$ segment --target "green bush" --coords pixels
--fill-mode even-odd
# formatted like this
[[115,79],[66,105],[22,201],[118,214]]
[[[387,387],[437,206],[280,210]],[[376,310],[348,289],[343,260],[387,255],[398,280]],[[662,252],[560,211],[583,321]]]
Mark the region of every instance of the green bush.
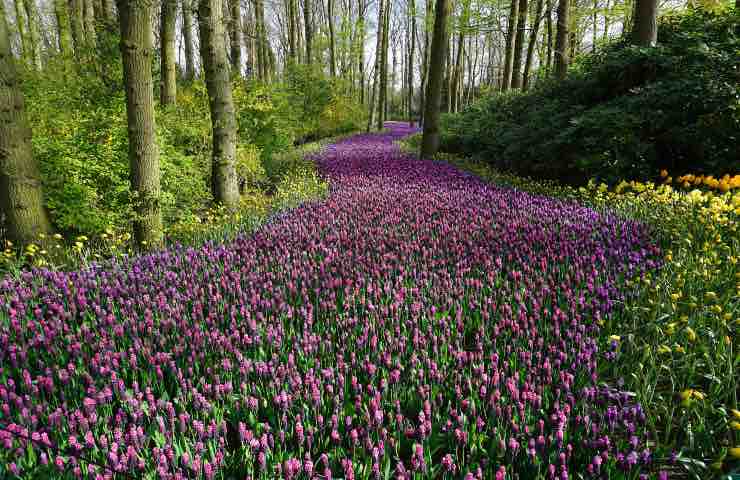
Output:
[[660,19],[658,48],[642,48],[630,45],[623,39],[604,46],[594,54],[584,56],[577,61],[567,79],[561,82],[549,81],[529,93],[495,94],[485,98],[456,115],[444,116],[442,149],[448,152],[479,156],[498,168],[538,177],[555,178],[572,183],[582,183],[589,178],[596,177],[612,182],[622,178],[651,178],[663,167],[673,172],[735,173],[740,167],[740,76],[740,12],[733,10],[718,12],[697,10]]

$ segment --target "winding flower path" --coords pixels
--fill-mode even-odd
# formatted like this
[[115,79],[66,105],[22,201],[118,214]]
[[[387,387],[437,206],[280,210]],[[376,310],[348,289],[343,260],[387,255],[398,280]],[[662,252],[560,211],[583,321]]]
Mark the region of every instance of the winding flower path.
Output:
[[575,473],[599,479],[618,470],[630,479],[652,470],[643,411],[627,394],[600,381],[599,365],[617,359],[619,344],[600,338],[599,326],[623,296],[620,280],[654,268],[658,253],[644,227],[576,205],[489,185],[444,163],[418,160],[402,154],[393,142],[412,130],[392,123],[389,133],[356,136],[331,146],[315,158],[332,185],[329,198],[299,207],[234,243],[165,251],[109,266],[68,273],[36,271],[17,281],[0,281],[0,426],[0,471],[40,477],[69,475],[108,478],[115,472],[139,478],[146,473],[162,478],[442,478],[571,478]]

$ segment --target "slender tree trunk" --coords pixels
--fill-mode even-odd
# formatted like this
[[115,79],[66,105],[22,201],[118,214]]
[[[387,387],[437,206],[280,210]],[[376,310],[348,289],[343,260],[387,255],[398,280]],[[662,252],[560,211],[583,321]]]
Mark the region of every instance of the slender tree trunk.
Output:
[[358,0],[358,53],[358,58],[357,58],[359,78],[360,96],[360,104],[365,105],[365,67],[364,63],[365,59],[364,51],[365,45],[365,30],[366,26],[365,22],[366,8],[365,0]]
[[28,24],[29,36],[31,47],[33,64],[37,69],[41,69],[42,65],[41,56],[41,37],[39,24],[40,20],[39,12],[35,0],[24,0],[24,5],[28,20]]
[[60,54],[67,60],[73,56],[73,46],[69,14],[69,12],[66,0],[54,0],[54,7],[57,26],[58,43]]
[[304,0],[303,5],[304,28],[305,32],[306,61],[307,64],[311,64],[313,60],[312,44],[313,36],[311,0]]
[[328,19],[329,39],[330,69],[330,75],[335,78],[336,75],[336,71],[335,44],[334,19],[333,4],[333,0],[327,0],[327,11]]
[[249,11],[244,15],[242,24],[243,26],[243,39],[246,50],[247,74],[250,76],[255,76],[256,68],[256,44],[255,37],[256,33],[252,16],[251,18]]
[[610,23],[610,10],[611,6],[610,4],[610,0],[606,0],[606,3],[604,13],[604,30],[601,38],[605,41],[609,38]]
[[213,137],[212,174],[211,186],[214,200],[230,208],[237,206],[239,195],[235,168],[236,150],[236,120],[226,50],[221,0],[200,0],[198,15],[202,61],[204,66],[206,84],[209,99]]
[[537,37],[542,16],[543,4],[543,0],[537,0],[535,11],[534,22],[530,31],[528,48],[526,58],[522,86],[523,90],[527,90],[529,83],[529,79],[535,48],[537,41]]
[[559,0],[557,12],[557,26],[555,50],[555,73],[557,78],[564,79],[566,75],[570,60],[569,50],[570,52],[569,43],[570,36],[569,32],[570,18],[569,14],[570,6],[570,0]]
[[176,102],[176,78],[175,55],[175,26],[177,11],[177,0],[163,0],[161,5],[160,38],[161,47],[160,58],[160,103],[163,105],[174,105]]
[[440,134],[439,127],[443,64],[445,56],[447,43],[447,19],[449,15],[449,0],[436,0],[434,30],[431,47],[430,58],[429,78],[426,95],[423,135],[421,144],[420,157],[425,158],[432,158],[438,150],[440,141]]
[[16,27],[18,31],[20,43],[20,49],[21,57],[28,66],[31,62],[33,57],[30,36],[27,27],[27,21],[25,9],[23,4],[23,0],[14,0],[15,11],[16,15]]
[[90,48],[95,47],[97,39],[96,24],[94,0],[83,0],[84,16],[85,37],[87,45]]
[[41,181],[38,166],[32,154],[31,139],[31,131],[26,118],[24,99],[16,69],[15,60],[10,47],[10,33],[8,27],[4,2],[0,2],[0,106],[0,183],[0,213],[3,217],[8,239],[23,244],[36,240],[39,233],[45,233],[52,229],[44,206]]
[[75,52],[78,58],[81,56],[85,49],[84,9],[84,0],[71,0],[70,4],[71,10],[71,20],[72,32],[75,48]]
[[424,121],[426,98],[426,94],[428,82],[428,69],[430,49],[429,30],[430,19],[433,17],[433,4],[431,0],[425,0],[426,8],[424,27],[424,48],[422,60],[421,72],[422,78],[420,96],[420,107],[419,124],[423,125]]
[[296,62],[298,53],[297,42],[297,9],[296,0],[287,0],[288,12],[288,26],[289,48],[289,54],[292,62]]
[[232,71],[237,75],[241,75],[242,67],[241,44],[242,29],[241,24],[241,5],[240,0],[230,0],[230,21],[231,27],[229,31],[230,41],[230,54]]
[[382,57],[382,27],[384,23],[384,0],[379,0],[376,42],[375,59],[373,71],[373,84],[371,90],[370,107],[367,131],[369,132],[373,123],[376,91],[379,91],[380,68]]
[[548,77],[552,69],[553,32],[552,15],[552,0],[546,0],[547,6],[547,18],[546,27],[547,31],[546,60],[546,70]]
[[658,4],[657,0],[636,0],[634,22],[632,36],[633,43],[640,46],[647,47],[652,47],[656,45],[657,41],[657,22]]
[[162,235],[162,225],[160,209],[160,176],[159,157],[155,134],[155,123],[152,73],[151,72],[153,50],[152,41],[152,26],[153,2],[146,0],[118,0],[118,7],[121,37],[121,48],[127,107],[131,188],[135,196],[134,201],[136,216],[134,223],[134,238],[138,245],[146,249],[154,247],[161,243]]
[[517,24],[517,30],[515,40],[513,59],[512,73],[511,88],[518,89],[522,87],[522,59],[525,40],[526,27],[528,12],[528,0],[519,0]]
[[413,127],[414,123],[413,116],[413,101],[414,87],[413,89],[414,73],[413,69],[415,49],[416,37],[416,8],[414,0],[409,0],[411,23],[411,29],[409,50],[408,63],[408,79],[407,83],[408,93],[408,111],[409,125]]
[[517,19],[519,12],[519,0],[511,0],[511,3],[509,17],[507,23],[507,29],[505,53],[503,76],[501,90],[504,91],[508,90],[511,86],[512,82],[512,69],[514,61],[513,56],[517,24]]
[[450,112],[456,112],[458,108],[458,89],[460,81],[461,65],[464,53],[464,34],[462,30],[458,33],[455,62],[452,71],[452,77],[450,83],[451,88],[450,91],[450,97],[451,103],[449,107]]
[[383,35],[383,48],[382,73],[381,89],[382,93],[382,123],[381,128],[383,128],[388,114],[388,57],[389,47],[390,25],[390,18],[392,2],[391,0],[387,0],[385,3],[384,26]]
[[104,20],[107,24],[112,25],[115,21],[114,4],[114,0],[102,0],[102,15]]
[[196,0],[182,0],[183,37],[185,54],[185,77],[187,81],[193,81],[196,75],[195,54],[193,32],[193,4],[192,2]]

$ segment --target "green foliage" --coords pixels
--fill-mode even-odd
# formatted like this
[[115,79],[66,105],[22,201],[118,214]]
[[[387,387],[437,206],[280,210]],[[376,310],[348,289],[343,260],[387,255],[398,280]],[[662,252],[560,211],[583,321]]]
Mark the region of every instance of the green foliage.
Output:
[[740,169],[740,148],[738,142],[740,127],[740,12],[733,10],[714,12],[696,10],[682,15],[662,18],[659,27],[658,48],[636,48],[623,40],[606,45],[594,54],[581,57],[564,82],[549,81],[530,93],[495,94],[480,101],[459,114],[444,117],[442,147],[446,151],[480,156],[498,168],[543,178],[556,178],[573,183],[583,183],[587,178],[598,177],[614,183],[621,178],[649,178],[662,168],[678,173],[707,171],[715,174],[732,173]]

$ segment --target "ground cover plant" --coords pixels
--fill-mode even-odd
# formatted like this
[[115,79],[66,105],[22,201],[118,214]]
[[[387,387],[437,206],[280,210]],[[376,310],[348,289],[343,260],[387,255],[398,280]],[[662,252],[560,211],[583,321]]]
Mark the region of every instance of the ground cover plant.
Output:
[[624,280],[646,276],[660,266],[662,254],[645,225],[573,203],[494,186],[443,162],[421,161],[400,153],[392,142],[410,131],[397,125],[387,134],[357,136],[329,147],[315,159],[332,185],[327,200],[304,204],[231,243],[172,249],[68,273],[38,269],[0,283],[1,351],[2,466],[4,474],[26,476],[123,475],[170,478],[369,478],[388,477],[565,478],[571,476],[626,478],[660,475],[644,408],[627,391],[601,380],[601,371],[620,356],[620,339],[601,340],[600,333],[625,297]]

